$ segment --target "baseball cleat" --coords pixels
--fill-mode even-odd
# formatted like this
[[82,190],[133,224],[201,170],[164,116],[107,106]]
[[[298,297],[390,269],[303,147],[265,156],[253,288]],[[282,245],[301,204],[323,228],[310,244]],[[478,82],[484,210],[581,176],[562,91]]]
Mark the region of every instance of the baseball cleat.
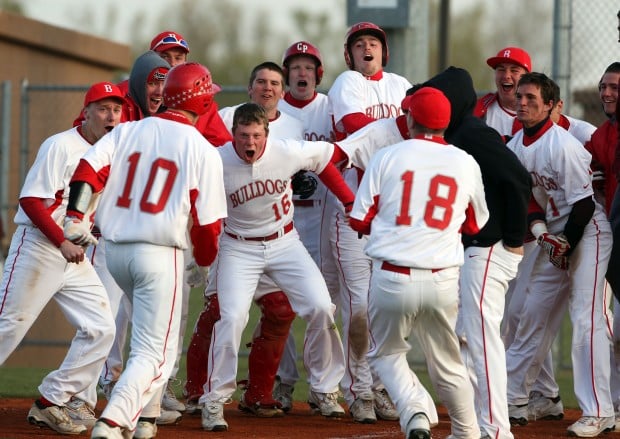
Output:
[[355,422],[358,422],[364,424],[373,424],[377,422],[377,418],[373,404],[373,399],[366,399],[358,398],[350,405],[349,411]]
[[509,421],[511,425],[519,425],[523,426],[528,424],[528,404],[518,405],[512,405],[508,404],[509,414]]
[[92,428],[96,422],[96,418],[93,409],[88,406],[85,401],[77,397],[72,397],[65,407],[66,412],[68,416],[72,419],[75,424],[82,425],[88,428]]
[[339,418],[344,416],[345,412],[341,405],[338,402],[338,392],[326,393],[321,393],[313,391],[310,391],[308,399],[308,403],[313,411],[321,414],[321,416]]
[[373,390],[374,402],[374,408],[376,416],[382,420],[395,421],[399,419],[399,414],[397,410],[386,389],[379,390]]
[[223,411],[223,403],[209,403],[204,405],[202,409],[202,418],[201,422],[202,424],[202,428],[207,431],[228,431],[228,425],[224,418]]
[[273,398],[278,401],[282,404],[282,409],[285,413],[292,409],[293,401],[293,394],[294,388],[292,385],[286,384],[281,382],[280,377],[276,376],[274,384],[273,394]]
[[407,425],[407,430],[406,439],[431,439],[430,430],[430,424],[427,416],[424,413],[420,412],[413,415]]
[[135,439],[151,439],[156,437],[157,431],[157,426],[155,423],[144,420],[139,420],[135,431],[133,437]]
[[178,411],[172,410],[166,410],[162,408],[160,416],[156,418],[156,425],[176,425],[181,421],[182,417],[182,413]]
[[575,423],[568,427],[567,432],[568,436],[577,437],[596,437],[602,433],[612,431],[615,429],[615,416],[607,417],[601,417],[583,416],[577,421]]
[[563,405],[559,396],[554,398],[545,397],[539,392],[536,391],[531,394],[528,404],[528,421],[545,420],[562,420],[564,415],[563,410]]
[[41,407],[37,400],[32,406],[29,411],[27,418],[30,424],[36,425],[40,427],[47,427],[59,433],[63,434],[74,435],[81,434],[88,430],[86,426],[75,424],[68,415],[65,407],[57,406]]
[[169,379],[165,387],[161,405],[162,409],[176,411],[180,412],[184,412],[186,409],[185,405],[177,399],[176,395],[172,387],[173,381],[172,379]]

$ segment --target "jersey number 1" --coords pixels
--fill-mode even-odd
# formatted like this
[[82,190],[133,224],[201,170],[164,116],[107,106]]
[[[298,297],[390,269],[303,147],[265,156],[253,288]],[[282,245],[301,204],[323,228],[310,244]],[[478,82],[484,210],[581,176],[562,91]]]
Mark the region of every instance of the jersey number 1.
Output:
[[[427,226],[441,230],[447,228],[450,223],[453,213],[453,204],[456,198],[457,192],[457,184],[454,178],[443,175],[436,175],[430,181],[428,197],[424,213],[424,220]],[[412,218],[409,212],[414,179],[414,171],[406,171],[400,176],[403,183],[401,199],[401,205],[399,214],[396,218],[396,225],[411,225]],[[435,212],[442,212],[441,218],[435,218]],[[444,189],[444,194],[439,193],[442,188]]]
[[[178,173],[178,169],[175,163],[171,161],[159,158],[152,162],[150,169],[149,177],[140,200],[140,209],[141,211],[153,214],[163,211],[168,200],[173,186],[174,181]],[[129,166],[125,185],[122,194],[117,201],[117,206],[126,208],[130,207],[132,200],[130,197],[138,164],[141,153],[134,153],[128,157]],[[161,188],[161,192],[155,203],[149,201],[153,187],[154,182],[161,169],[166,173],[166,177]]]

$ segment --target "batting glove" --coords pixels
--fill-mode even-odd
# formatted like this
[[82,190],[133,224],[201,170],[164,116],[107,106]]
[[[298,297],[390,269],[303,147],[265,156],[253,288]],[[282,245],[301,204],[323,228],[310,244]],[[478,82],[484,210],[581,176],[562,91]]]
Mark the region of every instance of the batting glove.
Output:
[[207,286],[209,266],[201,266],[197,265],[193,259],[185,268],[186,272],[185,282],[192,288],[200,286]]
[[88,246],[89,244],[96,245],[98,244],[98,240],[92,235],[88,222],[84,222],[76,217],[66,216],[64,220],[64,235],[66,239],[77,245],[84,246]]
[[569,261],[568,256],[561,256],[556,258],[550,257],[549,259],[552,265],[562,270],[568,270],[569,268]]
[[563,235],[556,235],[548,233],[543,233],[537,238],[537,242],[548,255],[552,258],[557,258],[565,255],[570,249],[570,245],[566,239]]

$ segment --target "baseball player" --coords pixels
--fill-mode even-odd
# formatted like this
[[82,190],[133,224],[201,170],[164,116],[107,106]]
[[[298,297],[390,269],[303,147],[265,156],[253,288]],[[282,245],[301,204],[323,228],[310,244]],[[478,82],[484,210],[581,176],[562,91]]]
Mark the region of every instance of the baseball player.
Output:
[[[242,399],[241,408],[261,417],[283,416],[280,403],[272,398],[271,390],[289,328],[295,316],[286,296],[268,276],[263,276],[260,282],[257,303],[262,311],[261,321],[252,342],[252,349],[249,360],[249,379]],[[210,281],[205,291],[205,306],[197,320],[187,352],[187,380],[184,387],[188,412],[193,413],[201,409],[198,399],[204,392],[204,387],[207,377],[207,366],[210,342],[214,324],[219,318],[219,310],[217,285]],[[278,103],[284,93],[285,76],[280,66],[272,62],[265,62],[258,65],[252,70],[248,87],[249,100],[264,107],[270,121],[270,138],[302,140],[303,136],[303,127],[302,122],[285,113],[278,110]],[[239,106],[225,107],[220,110],[223,120],[228,123],[227,127],[232,133],[232,117]],[[294,363],[287,370],[294,382],[300,378]],[[295,356],[295,348],[293,344],[291,355]],[[341,406],[333,406],[334,410],[340,410]]]
[[495,129],[504,137],[511,136],[521,127],[519,122],[515,119],[517,107],[515,96],[516,87],[519,79],[523,74],[532,70],[532,64],[529,54],[520,47],[506,47],[498,52],[496,56],[487,59],[487,64],[494,69],[497,92],[487,94],[478,99],[474,112],[476,116],[483,118],[489,126]]
[[[182,35],[176,32],[167,30],[160,33],[151,40],[150,50],[154,51],[160,55],[172,67],[186,62],[190,51],[189,44]],[[200,116],[195,126],[212,145],[219,146],[231,140],[230,136],[218,114],[218,107],[215,100],[209,107],[206,113]],[[212,84],[216,92],[221,89],[217,84]]]
[[[166,61],[156,51],[147,51],[136,59],[133,65],[128,80],[121,83],[119,88],[126,93],[125,98],[127,103],[123,108],[123,120],[138,120],[158,113],[161,108],[164,79],[170,67]],[[131,302],[114,280],[107,268],[106,259],[106,238],[100,238],[98,245],[88,247],[88,255],[105,287],[109,297],[115,319],[117,329],[114,343],[100,375],[99,382],[105,396],[109,399],[113,387],[118,379],[123,368],[123,362],[127,332],[129,326],[131,314]],[[181,420],[183,407],[171,407],[168,403],[171,398],[164,398],[164,403],[161,415],[156,421],[160,424],[173,424]],[[93,232],[96,236],[100,237],[98,223]],[[72,402],[77,410],[84,410],[76,402]]]
[[[13,352],[48,302],[53,299],[57,302],[70,324],[76,328],[76,334],[60,368],[46,376],[39,387],[40,395],[28,413],[29,423],[48,427],[62,434],[81,434],[94,423],[94,408],[97,400],[96,389],[90,385],[95,382],[114,338],[114,320],[107,294],[91,263],[85,256],[84,246],[91,242],[88,238],[76,244],[64,238],[62,227],[69,195],[69,181],[82,155],[99,139],[119,124],[124,97],[119,88],[108,82],[101,82],[90,87],[84,98],[84,124],[53,136],[44,141],[28,174],[20,194],[19,207],[15,217],[17,228],[13,236],[0,288],[0,365]],[[72,397],[80,392],[88,416],[70,406]]]
[[[179,347],[176,362],[171,376],[165,389],[162,401],[162,414],[157,421],[160,425],[179,422],[182,411],[186,410],[185,405],[177,399],[172,385],[177,375],[183,350],[182,348],[187,325],[189,306],[190,291],[194,284],[190,278],[193,273],[191,269],[197,266],[192,261],[186,269],[183,295],[182,314],[179,337]],[[151,40],[150,50],[154,51],[162,58],[168,62],[171,67],[187,62],[190,50],[189,44],[181,34],[170,30],[161,32]],[[217,103],[213,101],[208,107],[206,112],[199,117],[195,126],[212,145],[219,146],[231,140],[231,136],[219,116]],[[192,258],[192,251],[189,246],[185,253],[185,259],[191,262]],[[221,89],[218,85],[213,84],[213,90],[218,93]],[[200,276],[198,273],[198,281]]]
[[[542,363],[559,329],[559,324],[548,317],[555,306],[567,300],[573,328],[572,352],[575,392],[584,416],[567,428],[569,436],[594,437],[615,427],[614,411],[609,387],[610,371],[610,341],[607,329],[604,273],[607,268],[611,245],[611,231],[602,207],[594,201],[590,171],[591,157],[576,138],[550,120],[554,94],[552,81],[542,73],[529,73],[522,76],[517,87],[518,117],[524,128],[516,133],[508,145],[532,175],[532,200],[530,204],[529,227],[541,249],[536,260],[514,340],[506,352],[508,379],[508,398],[510,418],[527,420],[530,386],[538,375]],[[563,294],[557,287],[568,278],[568,294]],[[545,269],[550,263],[558,267],[552,271]]]
[[[595,175],[602,175],[602,180],[599,185],[598,191],[601,195],[598,201],[603,204],[608,215],[610,214],[615,192],[617,188],[617,182],[613,166],[618,140],[618,123],[616,113],[616,108],[618,100],[618,86],[620,82],[620,62],[613,62],[605,70],[598,84],[599,96],[603,111],[607,117],[606,121],[594,131],[590,139],[585,145],[586,149],[592,154],[592,167]],[[620,304],[618,300],[618,292],[614,290],[613,317],[613,344],[614,348],[612,352],[611,386],[612,396],[616,412],[617,419],[620,412]],[[614,270],[611,260],[608,274]],[[620,424],[616,423],[616,429],[620,429]]]
[[220,219],[226,216],[221,160],[215,150],[195,129],[193,124],[212,101],[214,92],[209,70],[196,62],[175,66],[168,75],[163,90],[164,104],[168,109],[160,115],[137,122],[123,124],[118,130],[103,138],[82,159],[72,179],[68,212],[74,216],[64,223],[73,225],[83,214],[83,206],[88,204],[92,193],[103,190],[96,216],[103,237],[107,240],[106,266],[118,284],[132,300],[132,332],[131,349],[126,366],[113,390],[110,400],[93,429],[91,438],[119,437],[135,429],[134,437],[147,438],[155,437],[157,430],[155,423],[163,390],[174,364],[180,320],[183,261],[188,221],[192,218],[191,236],[196,262],[203,267],[209,266],[217,253]]
[[356,231],[371,235],[364,251],[374,260],[368,307],[371,342],[368,354],[369,361],[394,399],[400,416],[401,428],[407,438],[431,439],[430,425],[421,384],[408,364],[406,354],[411,347],[407,340],[411,333],[415,333],[426,356],[430,374],[434,386],[452,418],[453,437],[480,438],[473,401],[473,390],[459,354],[459,343],[453,327],[458,307],[458,288],[459,266],[463,264],[463,248],[460,235],[461,230],[473,235],[478,233],[489,217],[480,169],[472,157],[443,140],[443,132],[450,120],[450,101],[438,90],[425,86],[403,100],[403,109],[408,112],[407,118],[411,139],[382,149],[373,156],[360,183],[350,219],[351,225]]
[[[357,422],[373,422],[377,417],[388,420],[399,419],[393,404],[380,382],[373,378],[367,361],[363,356],[355,355],[361,351],[351,343],[351,334],[367,334],[366,319],[367,298],[370,279],[371,261],[362,251],[367,238],[358,239],[358,234],[349,227],[342,209],[338,208],[333,215],[330,227],[332,248],[338,265],[340,281],[342,327],[347,363],[346,372],[341,387],[352,416]],[[329,91],[329,104],[337,140],[343,139],[376,119],[393,118],[401,114],[400,104],[411,84],[403,77],[383,70],[389,59],[389,51],[385,32],[374,23],[362,22],[353,25],[346,34],[344,46],[344,58],[349,69],[338,76]],[[355,193],[361,173],[356,169],[347,169],[343,176]]]
[[248,103],[240,106],[235,110],[232,129],[234,141],[218,148],[225,168],[225,184],[229,214],[220,242],[220,252],[215,268],[215,275],[209,283],[216,283],[221,318],[215,323],[212,336],[208,376],[204,395],[199,399],[204,405],[202,412],[202,426],[207,431],[227,431],[228,425],[223,416],[223,406],[231,397],[236,389],[237,357],[242,332],[247,322],[249,308],[256,295],[259,279],[265,273],[285,292],[294,311],[307,322],[304,361],[309,370],[310,388],[308,403],[325,416],[341,417],[345,410],[336,410],[339,384],[344,371],[344,360],[341,341],[334,321],[334,305],[318,268],[301,242],[292,222],[294,209],[290,179],[298,170],[307,169],[315,172],[343,204],[353,203],[353,195],[330,160],[334,149],[330,143],[268,138],[269,121],[266,111],[258,104]]
[[[327,95],[317,92],[316,88],[320,83],[324,73],[321,55],[317,47],[306,41],[299,41],[290,45],[283,54],[282,67],[288,89],[277,105],[280,110],[302,121],[304,139],[311,141],[329,141],[332,137]],[[293,203],[295,207],[294,220],[295,226],[305,247],[321,270],[332,299],[337,306],[339,279],[329,240],[329,223],[335,200],[333,196],[328,197],[327,189],[313,172],[301,171],[293,177]],[[292,408],[294,386],[299,377],[296,364],[297,357],[294,337],[290,334],[278,370],[273,395],[282,405],[282,410],[287,411]]]
[[[529,397],[527,418],[510,418],[511,423],[523,424],[529,421],[546,420],[561,420],[564,415],[564,408],[559,392],[559,386],[555,378],[552,352],[548,351],[534,384],[532,383]],[[524,245],[524,254],[523,259],[519,266],[518,276],[511,282],[507,294],[508,299],[503,321],[502,336],[505,346],[509,347],[514,339],[517,326],[521,317],[522,309],[530,281],[530,277],[535,265],[540,249],[532,235],[528,232]],[[551,111],[550,117],[552,121],[566,130],[574,136],[582,143],[586,142],[595,128],[587,122],[567,116],[561,113],[563,104],[559,87],[555,82],[551,81],[553,89],[553,99],[554,105]],[[566,300],[558,300],[557,305],[553,306],[554,311],[548,319],[558,319],[556,324],[560,325],[564,318],[567,304]],[[568,292],[568,281],[556,283],[558,299]],[[549,263],[544,268],[551,271],[556,269]],[[537,271],[541,274],[541,267]]]
[[508,284],[515,277],[523,255],[523,243],[527,229],[526,222],[530,191],[530,175],[514,154],[505,147],[501,136],[483,121],[472,114],[476,101],[476,95],[470,74],[464,69],[451,67],[422,84],[437,88],[445,94],[451,103],[452,117],[445,133],[446,140],[473,156],[481,170],[490,217],[485,226],[477,234],[463,233],[463,242],[465,249],[465,259],[460,271],[459,288],[460,301],[456,330],[460,340],[463,360],[470,370],[475,392],[475,404],[482,438],[512,439],[506,396],[506,369],[505,350],[500,331]]

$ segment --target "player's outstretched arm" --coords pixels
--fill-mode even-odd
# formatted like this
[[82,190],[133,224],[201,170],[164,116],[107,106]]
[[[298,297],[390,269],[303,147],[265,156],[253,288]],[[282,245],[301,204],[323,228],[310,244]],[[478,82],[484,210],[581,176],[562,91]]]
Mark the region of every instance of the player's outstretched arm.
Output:
[[338,170],[331,162],[326,167],[318,176],[326,186],[339,200],[344,206],[351,205],[354,203],[355,196],[346,183]]

